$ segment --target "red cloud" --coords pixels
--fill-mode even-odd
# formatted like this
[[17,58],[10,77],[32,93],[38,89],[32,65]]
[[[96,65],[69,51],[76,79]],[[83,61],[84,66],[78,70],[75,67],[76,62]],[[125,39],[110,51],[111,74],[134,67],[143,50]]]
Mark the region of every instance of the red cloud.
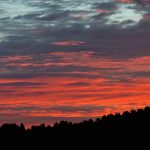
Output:
[[116,0],[117,2],[126,3],[133,3],[135,1],[133,0]]
[[111,11],[104,9],[99,9],[95,10],[99,13],[103,13],[101,14],[105,13],[109,13]]
[[58,42],[54,42],[50,44],[52,45],[63,46],[75,46],[83,44],[85,44],[85,42],[81,41],[62,41]]

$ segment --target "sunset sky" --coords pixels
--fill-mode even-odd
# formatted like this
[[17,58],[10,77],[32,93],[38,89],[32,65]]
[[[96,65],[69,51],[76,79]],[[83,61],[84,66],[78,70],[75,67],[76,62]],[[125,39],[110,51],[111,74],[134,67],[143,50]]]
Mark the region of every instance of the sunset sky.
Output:
[[100,116],[110,113],[120,112],[150,105],[150,0],[0,0],[0,124],[7,122],[14,122],[19,123],[23,122],[27,126],[34,124],[47,123],[52,124],[57,121],[66,120],[76,122],[86,119]]

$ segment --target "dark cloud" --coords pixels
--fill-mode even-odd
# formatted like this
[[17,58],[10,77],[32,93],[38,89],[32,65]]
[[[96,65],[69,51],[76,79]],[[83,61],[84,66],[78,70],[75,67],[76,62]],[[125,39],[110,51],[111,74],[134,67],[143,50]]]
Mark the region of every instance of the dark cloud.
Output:
[[91,84],[87,82],[73,82],[75,83],[65,84],[68,86],[89,86]]
[[[0,96],[7,101],[13,97],[22,98],[25,96],[31,97],[38,101],[37,98],[45,94],[56,96],[62,93],[62,99],[66,93],[66,97],[71,99],[94,98],[99,100],[104,99],[106,100],[120,98],[127,98],[132,95],[137,96],[143,95],[142,91],[138,93],[123,92],[107,95],[115,85],[126,84],[127,86],[135,84],[134,79],[140,79],[145,78],[149,79],[150,75],[149,64],[150,50],[149,38],[150,40],[150,16],[150,6],[149,1],[141,0],[130,1],[114,0],[81,0],[40,0],[36,1],[32,0],[20,1],[7,0],[1,1],[0,12],[0,81],[4,81],[0,85]],[[31,106],[21,106],[17,107],[9,105],[0,105],[0,111],[1,121],[20,121],[22,120],[26,122],[43,121],[49,120],[54,121],[62,119],[66,117],[41,117],[37,115],[37,118],[20,114],[18,113],[38,111],[41,112],[58,111],[69,114],[74,112],[83,111],[85,115],[95,110],[104,111],[108,107],[101,105],[96,106],[91,105],[75,106],[70,105],[64,106],[34,106],[31,101]],[[67,88],[66,91],[61,89],[55,93],[51,90],[53,87],[51,80],[59,87],[60,86]],[[93,89],[77,91],[81,87],[93,87]],[[49,83],[49,90],[42,88],[47,83]],[[84,118],[68,118],[68,120],[79,120]],[[34,88],[34,92],[27,91],[30,87]],[[61,82],[67,78],[72,81],[68,82]],[[9,112],[13,112],[13,120],[10,116]],[[1,98],[0,103],[6,104]],[[95,95],[91,93],[83,93],[93,91]],[[40,79],[45,79],[46,82],[40,81]],[[100,79],[107,80],[101,83]],[[101,90],[92,85],[97,85]],[[92,80],[91,82],[86,81],[85,79]],[[107,85],[112,88],[106,89]],[[42,91],[37,90],[38,86]],[[25,90],[21,92],[21,87]],[[76,89],[71,91],[67,89]],[[105,94],[102,93],[107,90]],[[34,78],[35,82],[32,81]]]
[[20,115],[25,112],[28,113],[37,112],[42,111],[46,113],[49,113],[53,111],[66,113],[77,112],[81,111],[87,113],[98,110],[98,111],[102,111],[107,108],[104,106],[87,105],[79,106],[66,105],[66,106],[64,105],[60,106],[62,105],[54,106],[31,106],[33,105],[29,106],[15,106],[0,104],[0,111],[9,111],[7,112],[11,111],[13,113],[17,113],[17,112],[19,113],[20,111]]
[[20,72],[16,73],[4,74],[0,74],[0,78],[3,79],[31,79],[37,77],[42,77],[40,78],[49,77],[68,77],[83,78],[94,78],[98,76],[94,74],[90,74],[86,73],[88,74],[76,73],[72,73],[66,74],[68,73],[64,73],[58,72],[60,73],[51,72],[53,73],[49,73],[43,72],[43,74],[41,70],[41,73],[37,72],[28,72],[22,73]]
[[[13,82],[9,83],[0,83],[0,87],[3,87],[7,86],[5,87],[9,86],[18,87],[22,87],[35,86],[39,86],[43,84],[44,83],[30,82]],[[7,90],[7,92],[8,92],[8,91]]]

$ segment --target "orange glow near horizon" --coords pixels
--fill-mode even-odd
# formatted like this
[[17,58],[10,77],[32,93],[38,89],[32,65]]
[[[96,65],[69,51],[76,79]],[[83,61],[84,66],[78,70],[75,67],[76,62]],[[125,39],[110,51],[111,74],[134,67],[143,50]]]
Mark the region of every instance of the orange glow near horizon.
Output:
[[150,105],[150,8],[150,0],[63,0],[59,1],[55,0],[40,0],[36,1],[32,0],[2,0],[0,7],[0,86],[0,125],[4,123],[23,123],[27,126],[44,123],[53,125],[56,121],[65,120],[75,122],[83,121],[85,119],[100,117],[106,114],[115,113],[121,113],[127,110],[142,108]]
[[[33,118],[40,117],[77,118],[98,117],[106,114],[120,112],[120,113],[126,110],[134,109],[146,106],[150,104],[150,78],[142,76],[141,73],[150,71],[149,64],[150,66],[150,57],[144,57],[134,58],[126,60],[115,60],[107,58],[97,57],[93,57],[94,53],[90,52],[72,52],[68,53],[62,52],[53,52],[48,54],[49,56],[62,57],[61,62],[55,63],[56,66],[71,66],[88,67],[93,69],[89,70],[81,71],[80,70],[76,71],[65,72],[59,76],[59,72],[56,76],[43,75],[31,78],[7,78],[3,77],[0,81],[0,86],[3,87],[0,92],[0,106],[7,108],[0,110],[2,114],[12,115],[19,114],[19,117],[26,117]],[[7,59],[7,66],[12,66],[13,64],[19,68],[21,67],[22,70],[27,70],[27,67],[51,67],[53,64],[51,61],[43,63],[37,64],[34,62],[29,65],[23,65],[27,62],[20,62],[20,57],[23,61],[23,59],[32,59],[32,57],[26,57],[16,56]],[[139,72],[139,77],[134,78],[134,74],[138,74]],[[12,120],[8,116],[8,121]],[[57,72],[50,72],[50,74]],[[68,72],[69,76],[66,76]],[[12,65],[12,60],[14,61]],[[34,121],[31,123],[34,124]],[[55,121],[50,122],[54,123]]]

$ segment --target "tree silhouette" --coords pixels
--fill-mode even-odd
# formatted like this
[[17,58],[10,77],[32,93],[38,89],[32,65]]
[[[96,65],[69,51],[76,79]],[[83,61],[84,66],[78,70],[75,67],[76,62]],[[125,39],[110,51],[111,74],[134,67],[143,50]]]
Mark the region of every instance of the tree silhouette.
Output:
[[[100,118],[97,118],[95,121],[91,119],[78,123],[74,123],[65,121],[56,122],[53,126],[42,124],[38,126],[33,126],[29,129],[25,129],[24,125],[22,123],[19,125],[15,124],[10,124],[6,123],[0,126],[0,140],[1,144],[6,143],[13,143],[10,145],[18,145],[18,143],[25,147],[31,148],[31,146],[37,147],[41,145],[44,146],[55,146],[55,148],[60,146],[65,148],[69,148],[69,144],[74,145],[72,148],[80,149],[79,144],[84,146],[84,149],[91,145],[100,145],[100,147],[104,146],[106,147],[113,143],[111,146],[116,146],[118,142],[124,144],[122,145],[127,145],[131,144],[135,146],[139,144],[139,143],[150,142],[149,136],[150,134],[150,107],[145,107],[144,109],[132,110],[130,112],[126,111],[121,114],[120,113],[105,115]],[[9,145],[10,144],[5,144],[5,147]]]

